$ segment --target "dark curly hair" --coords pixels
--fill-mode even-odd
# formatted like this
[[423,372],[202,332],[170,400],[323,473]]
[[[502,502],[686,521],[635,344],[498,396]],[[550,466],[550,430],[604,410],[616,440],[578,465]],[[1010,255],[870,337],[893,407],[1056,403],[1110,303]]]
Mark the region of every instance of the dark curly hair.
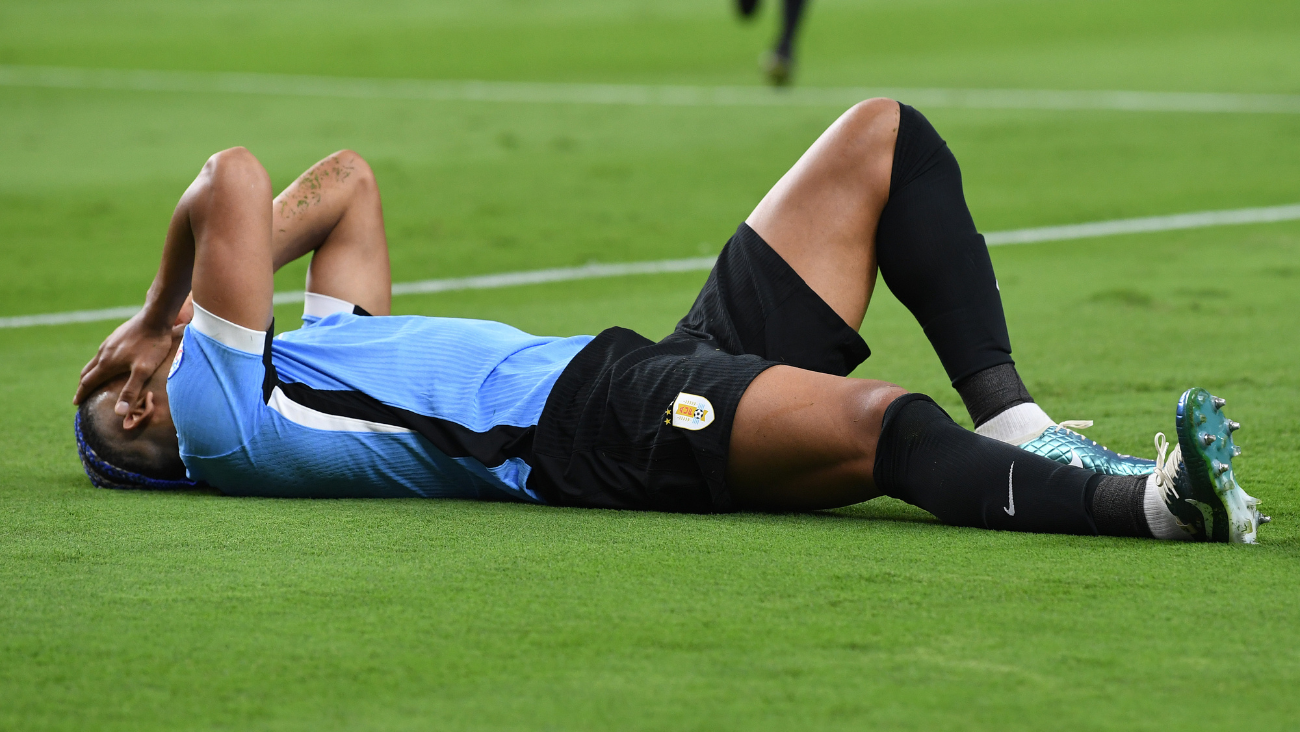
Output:
[[95,487],[120,489],[175,490],[194,488],[200,485],[186,477],[185,466],[178,455],[161,454],[150,456],[124,450],[108,439],[97,415],[90,405],[95,400],[87,399],[80,406],[74,419],[74,428],[79,456],[87,476]]

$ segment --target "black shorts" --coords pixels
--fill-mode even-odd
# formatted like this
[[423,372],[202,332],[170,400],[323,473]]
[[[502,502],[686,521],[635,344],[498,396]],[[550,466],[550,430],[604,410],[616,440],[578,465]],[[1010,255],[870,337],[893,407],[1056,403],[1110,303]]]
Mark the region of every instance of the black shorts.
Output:
[[756,376],[773,365],[784,364],[845,377],[871,354],[867,345],[755,231],[743,223],[722,251],[693,307],[672,333],[657,344],[623,327],[606,330],[585,347],[562,372],[549,396],[535,433],[529,486],[550,505],[706,513],[734,511],[737,507],[728,490],[725,478],[732,423],[742,395]]

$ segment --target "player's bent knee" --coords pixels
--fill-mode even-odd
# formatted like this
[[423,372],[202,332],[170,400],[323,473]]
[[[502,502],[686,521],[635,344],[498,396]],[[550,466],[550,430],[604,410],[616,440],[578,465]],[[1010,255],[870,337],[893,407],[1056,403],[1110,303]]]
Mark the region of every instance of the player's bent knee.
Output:
[[843,114],[824,138],[833,151],[833,159],[845,164],[839,169],[853,181],[861,181],[861,172],[865,169],[881,175],[887,175],[892,161],[901,109],[896,101],[885,98],[874,98],[856,104]]
[[861,118],[873,119],[883,115],[893,115],[898,107],[898,101],[885,97],[877,97],[864,100],[855,104],[846,111],[845,115],[857,119]]
[[851,138],[876,138],[892,133],[896,129],[899,116],[899,104],[894,100],[882,97],[865,100],[854,105],[841,116],[839,122],[850,134]]
[[870,467],[874,462],[876,447],[880,437],[884,413],[893,401],[907,394],[907,390],[891,383],[882,381],[852,379],[852,395],[846,404],[845,426],[852,432],[852,443],[858,447],[858,454],[854,460],[869,473]]
[[764,510],[808,510],[849,505],[881,495],[874,485],[873,468],[885,411],[905,390],[887,382],[844,378],[778,366],[759,376],[741,401],[732,433],[727,485],[741,508]]

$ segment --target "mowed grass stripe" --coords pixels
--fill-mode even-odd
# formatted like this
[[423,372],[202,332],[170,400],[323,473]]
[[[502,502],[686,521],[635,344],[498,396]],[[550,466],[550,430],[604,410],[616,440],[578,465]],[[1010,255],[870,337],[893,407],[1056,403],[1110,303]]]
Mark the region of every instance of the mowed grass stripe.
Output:
[[[989,246],[1035,243],[1098,237],[1131,233],[1144,233],[1215,226],[1278,222],[1300,219],[1300,204],[1279,206],[1200,212],[1163,216],[1135,218],[987,233],[984,238]],[[578,267],[556,268],[455,278],[434,279],[394,284],[391,291],[394,296],[469,290],[479,290],[548,283],[636,275],[707,270],[713,266],[715,256],[626,263],[592,263]],[[129,318],[139,311],[139,306],[119,307],[0,318],[0,328],[16,328],[57,325]],[[276,305],[300,302],[304,299],[304,292],[275,293],[273,300]]]
[[765,87],[516,82],[362,78],[249,73],[130,70],[27,66],[0,66],[0,86],[75,89],[199,93],[225,93],[288,96],[520,103],[661,106],[847,106],[866,98],[885,96],[932,108],[1079,110],[1100,110],[1149,112],[1300,114],[1300,95],[1162,92],[1109,90],[975,89],[871,87],[804,87],[776,90]]

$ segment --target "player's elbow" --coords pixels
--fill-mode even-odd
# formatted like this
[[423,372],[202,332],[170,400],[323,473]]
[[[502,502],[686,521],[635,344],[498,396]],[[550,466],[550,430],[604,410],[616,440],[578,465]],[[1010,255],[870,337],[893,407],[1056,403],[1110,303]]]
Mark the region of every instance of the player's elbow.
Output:
[[269,201],[272,194],[272,185],[269,175],[258,159],[248,150],[242,146],[227,149],[214,154],[207,161],[198,180],[210,188],[236,188],[260,196],[265,195]]

